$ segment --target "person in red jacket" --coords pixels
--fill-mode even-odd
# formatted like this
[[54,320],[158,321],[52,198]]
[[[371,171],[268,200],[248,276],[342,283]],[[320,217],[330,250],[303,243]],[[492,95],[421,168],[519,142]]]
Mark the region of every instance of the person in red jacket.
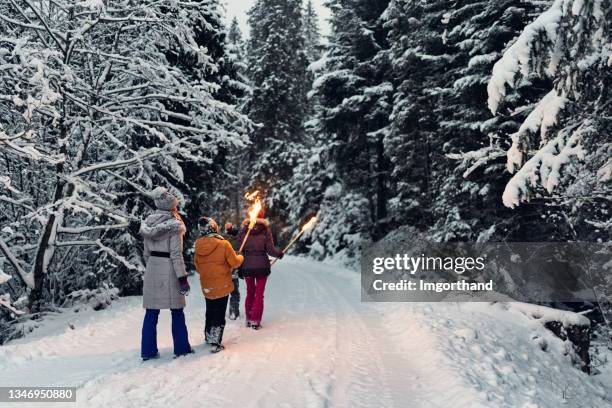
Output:
[[[260,329],[264,306],[264,295],[267,279],[271,272],[269,256],[281,259],[285,253],[275,247],[269,223],[264,217],[263,208],[258,215],[257,221],[249,235],[243,249],[244,261],[239,271],[240,276],[244,278],[247,286],[247,293],[245,301],[245,305],[246,325],[256,330]],[[241,243],[247,233],[249,221],[248,219],[243,222],[241,231],[238,237],[237,242]]]

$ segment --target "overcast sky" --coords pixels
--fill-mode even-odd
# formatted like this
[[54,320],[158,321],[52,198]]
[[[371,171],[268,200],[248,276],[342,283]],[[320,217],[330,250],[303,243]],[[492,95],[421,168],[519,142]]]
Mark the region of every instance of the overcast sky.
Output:
[[[248,35],[247,16],[247,12],[252,6],[255,1],[253,0],[222,0],[225,4],[228,21],[231,21],[235,15],[240,23],[243,34]],[[323,5],[324,0],[314,0],[315,7],[320,19],[321,34],[326,36],[329,32],[329,27],[327,23],[330,14],[330,10]]]

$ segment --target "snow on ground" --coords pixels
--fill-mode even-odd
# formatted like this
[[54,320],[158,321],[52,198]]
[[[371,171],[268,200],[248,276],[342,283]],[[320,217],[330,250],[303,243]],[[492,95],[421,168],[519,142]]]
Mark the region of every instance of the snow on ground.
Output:
[[[612,386],[601,384],[600,377],[589,377],[571,366],[563,352],[565,345],[541,330],[541,325],[519,310],[502,305],[474,304],[376,304],[360,302],[359,276],[354,272],[304,259],[288,257],[276,265],[268,285],[263,329],[256,332],[243,327],[243,320],[227,323],[224,352],[212,356],[202,344],[204,302],[197,288],[189,297],[186,311],[191,341],[197,354],[173,361],[168,311],[162,314],[158,331],[161,359],[144,363],[139,360],[139,339],[142,316],[141,297],[123,298],[107,310],[72,312],[49,318],[42,327],[27,337],[0,347],[0,386],[77,386],[77,406],[82,407],[363,407],[514,407],[521,408],[602,407],[611,406]],[[549,344],[547,353],[541,350],[538,336],[543,336]],[[194,276],[191,281],[193,289],[200,287]],[[75,405],[55,403],[54,407]]]

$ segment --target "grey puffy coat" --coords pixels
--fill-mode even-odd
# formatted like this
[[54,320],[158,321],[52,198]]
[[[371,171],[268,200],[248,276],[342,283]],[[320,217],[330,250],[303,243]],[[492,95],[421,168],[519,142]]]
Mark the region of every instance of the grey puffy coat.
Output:
[[[178,309],[186,307],[185,296],[181,294],[178,278],[187,276],[183,255],[183,236],[186,230],[184,224],[175,218],[171,211],[157,210],[142,223],[140,231],[144,238],[144,256],[146,264],[143,287],[143,307],[149,309]],[[152,251],[170,253],[170,258],[151,256]]]

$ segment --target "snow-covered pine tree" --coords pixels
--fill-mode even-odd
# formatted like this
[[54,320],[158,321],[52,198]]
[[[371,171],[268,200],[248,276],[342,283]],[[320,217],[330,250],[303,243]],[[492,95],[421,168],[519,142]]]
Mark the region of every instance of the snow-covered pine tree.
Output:
[[229,63],[234,73],[233,77],[227,78],[230,82],[228,88],[233,90],[232,94],[235,104],[241,108],[246,101],[246,97],[251,91],[248,80],[247,72],[248,70],[246,59],[246,44],[243,38],[243,35],[236,17],[234,17],[228,30],[226,46]]
[[[312,172],[293,183],[305,186],[304,194],[313,198],[302,203],[306,204],[297,218],[302,218],[318,208],[320,221],[314,230],[311,252],[323,257],[341,252],[353,257],[358,251],[362,242],[384,233],[387,211],[387,163],[382,142],[391,107],[391,84],[387,82],[388,62],[386,58],[386,34],[380,23],[379,18],[388,2],[334,0],[327,3],[332,11],[330,43],[325,54],[316,66],[316,78],[313,85],[314,113],[309,123],[315,136],[314,147],[304,159],[303,171]],[[301,193],[297,193],[298,200],[302,200]]]
[[[507,211],[498,198],[507,179],[502,170],[504,157],[503,142],[496,134],[515,132],[519,126],[516,115],[491,118],[484,105],[487,98],[486,88],[492,66],[511,40],[542,10],[542,2],[524,2],[515,0],[454,2],[443,1],[426,3],[401,0],[393,0],[385,14],[386,25],[389,29],[394,77],[396,91],[392,122],[386,143],[393,165],[392,189],[395,195],[391,208],[394,220],[427,230],[434,240],[542,239],[565,237],[567,231],[558,228],[554,209],[546,209],[553,214],[542,221],[543,209],[532,206],[516,211]],[[521,96],[514,99],[516,103],[537,97],[543,81],[531,76],[524,81]],[[458,165],[456,159],[466,159]],[[475,150],[480,152],[463,154]]]
[[163,183],[172,189],[174,179],[183,182],[182,162],[210,163],[220,149],[232,149],[246,140],[234,129],[248,121],[231,106],[216,99],[214,93],[219,86],[202,79],[195,81],[177,67],[169,64],[165,50],[178,49],[193,56],[193,61],[203,70],[216,71],[205,49],[196,45],[194,30],[186,16],[199,16],[201,3],[178,3],[167,6],[160,2],[144,0],[136,4],[117,1],[72,3],[17,1],[0,4],[0,113],[1,194],[0,217],[3,227],[0,233],[0,249],[10,266],[4,268],[13,275],[11,292],[18,308],[41,312],[50,302],[61,303],[66,293],[96,283],[98,271],[91,267],[96,259],[109,258],[134,270],[141,269],[137,250],[126,256],[120,256],[114,248],[127,242],[135,248],[137,243],[127,234],[109,236],[109,232],[123,230],[143,213],[149,189]]
[[[518,112],[529,112],[519,127],[508,135],[512,143],[507,152],[507,170],[514,174],[505,188],[502,198],[505,205],[514,209],[521,203],[535,198],[547,206],[560,209],[557,219],[571,231],[568,238],[581,239],[609,238],[609,214],[601,207],[609,207],[610,197],[611,152],[609,87],[611,78],[609,25],[611,10],[609,3],[597,0],[555,0],[551,7],[529,24],[495,64],[488,87],[488,105],[492,113],[499,115],[512,115]],[[525,104],[520,96],[529,91],[530,78],[536,76],[551,83],[547,93],[533,104]]]
[[[246,45],[237,18],[234,17],[229,27],[226,41],[227,57],[227,65],[231,67],[228,77],[227,88],[231,90],[233,102],[241,113],[245,111],[245,105],[251,94],[251,88],[249,84],[246,56]],[[216,210],[220,219],[229,220],[237,224],[241,222],[243,203],[242,196],[249,183],[249,176],[244,165],[246,158],[247,148],[242,148],[228,153],[225,168],[229,176],[222,185],[227,186],[226,193],[226,202]]]
[[[522,211],[508,211],[498,198],[507,179],[502,170],[504,153],[493,135],[517,129],[516,117],[501,117],[492,118],[484,103],[487,98],[486,88],[494,62],[501,56],[508,42],[515,38],[543,7],[541,2],[509,0],[487,1],[475,0],[456,3],[442,15],[442,39],[452,57],[445,65],[445,69],[439,80],[440,98],[433,112],[438,119],[439,129],[436,134],[443,155],[436,155],[436,174],[434,185],[436,199],[432,207],[433,224],[430,234],[437,240],[456,240],[523,239],[527,236],[537,239],[551,229],[541,219],[538,208],[531,207]],[[472,151],[480,148],[485,149],[481,160],[489,162],[486,167],[473,166],[470,162],[464,161],[456,168],[457,161],[448,159],[460,157],[462,152]],[[523,94],[523,100],[537,95],[537,90]],[[496,141],[489,147],[488,134]]]
[[304,46],[307,62],[311,63],[318,60],[321,56],[322,52],[321,36],[319,26],[319,18],[314,6],[313,0],[307,0],[303,14],[303,26]]
[[444,40],[444,15],[451,7],[451,2],[444,0],[425,2],[405,0],[392,0],[384,14],[385,26],[389,31],[388,40],[391,45],[389,53],[393,72],[394,91],[391,121],[384,141],[386,154],[392,162],[390,209],[394,225],[407,224],[423,230],[427,229],[434,223],[432,208],[434,201],[438,199],[435,188],[442,155],[442,139],[438,136],[440,117],[435,114],[440,110],[442,78],[454,58]]
[[[312,88],[312,84],[314,80],[314,71],[317,67],[313,64],[321,58],[324,47],[321,42],[321,38],[319,26],[319,19],[313,4],[313,0],[307,0],[303,16],[303,30],[305,54],[308,66],[306,76],[306,90],[308,91]],[[314,112],[314,106],[316,102],[313,98],[308,98],[306,115],[311,117]],[[306,135],[309,140],[309,135],[310,129],[306,126]]]
[[306,96],[306,72],[307,62],[304,50],[304,40],[302,26],[302,0],[257,0],[249,13],[250,37],[248,43],[248,76],[253,89],[247,104],[247,114],[258,126],[251,134],[252,144],[245,165],[253,176],[251,186],[264,194],[270,215],[280,227],[285,221],[288,209],[287,198],[281,195],[280,190],[289,180],[298,161],[304,137],[304,120],[307,107]]

